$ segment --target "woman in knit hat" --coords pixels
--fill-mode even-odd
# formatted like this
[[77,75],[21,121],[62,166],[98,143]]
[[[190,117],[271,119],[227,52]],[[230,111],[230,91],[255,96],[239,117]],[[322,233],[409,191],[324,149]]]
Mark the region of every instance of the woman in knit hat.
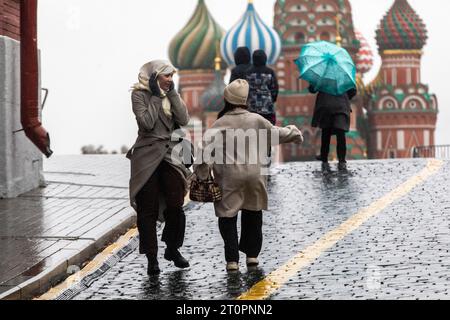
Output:
[[[245,252],[247,265],[251,267],[259,264],[258,258],[263,243],[262,224],[263,219],[262,211],[268,209],[267,176],[263,174],[268,163],[267,150],[273,145],[280,143],[303,143],[303,136],[299,129],[293,125],[283,128],[276,127],[261,116],[247,111],[247,103],[249,92],[249,83],[245,80],[236,80],[226,87],[224,93],[225,107],[219,114],[219,118],[205,136],[202,153],[200,154],[204,163],[195,167],[195,172],[200,179],[206,179],[212,167],[215,179],[222,191],[222,200],[215,203],[215,212],[219,220],[219,228],[225,244],[225,256],[228,271],[234,271],[239,269],[239,251]],[[237,228],[238,212],[242,210],[241,231],[241,238],[239,243]],[[211,143],[216,143],[213,160],[207,158],[206,151],[211,149]],[[253,136],[248,144],[241,145],[235,141],[247,141],[244,135]],[[208,141],[211,136],[215,136],[214,142]],[[218,155],[221,150],[226,150],[226,154]]]

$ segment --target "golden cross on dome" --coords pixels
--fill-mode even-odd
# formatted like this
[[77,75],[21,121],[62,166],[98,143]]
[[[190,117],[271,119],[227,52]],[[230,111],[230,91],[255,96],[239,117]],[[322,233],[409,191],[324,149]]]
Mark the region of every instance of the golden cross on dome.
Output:
[[222,57],[221,59],[220,48],[220,41],[217,41],[216,46],[216,57],[214,61],[215,61],[215,70],[217,71],[221,71]]
[[338,13],[335,18],[336,22],[336,43],[340,48],[342,45],[342,38],[340,32],[340,28],[342,17],[343,16],[339,13]]

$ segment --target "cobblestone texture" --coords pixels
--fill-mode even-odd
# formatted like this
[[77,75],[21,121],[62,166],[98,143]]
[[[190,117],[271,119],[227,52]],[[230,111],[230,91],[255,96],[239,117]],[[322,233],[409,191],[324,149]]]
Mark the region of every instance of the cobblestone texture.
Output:
[[[180,271],[161,258],[160,263],[163,272],[158,278],[149,278],[145,273],[146,259],[135,251],[120,262],[87,290],[78,295],[75,299],[233,299],[250,288],[258,281],[353,215],[419,172],[426,164],[426,160],[402,161],[363,161],[350,163],[350,175],[324,175],[318,169],[320,165],[316,163],[302,163],[286,164],[276,168],[270,184],[270,208],[264,217],[264,233],[265,237],[260,268],[249,272],[244,265],[245,257],[241,255],[241,272],[228,274],[225,270],[222,241],[211,205],[197,204],[187,212],[188,224],[186,241],[182,251],[191,261],[191,269]],[[448,199],[450,168],[448,162],[438,174],[365,224],[327,251],[314,263],[302,270],[271,298],[276,299],[448,299],[450,291],[450,224],[450,203]],[[161,255],[164,249],[160,243]]]

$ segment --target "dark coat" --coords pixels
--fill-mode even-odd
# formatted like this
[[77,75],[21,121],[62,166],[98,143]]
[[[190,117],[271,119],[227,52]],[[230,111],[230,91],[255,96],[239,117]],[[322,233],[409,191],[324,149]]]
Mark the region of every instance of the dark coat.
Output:
[[[351,104],[351,100],[357,93],[357,89],[351,89],[345,94],[338,96],[331,95],[320,91],[317,96],[312,123],[312,127],[318,127],[325,130],[327,128],[343,130],[347,132],[350,130]],[[317,93],[311,85],[308,90],[313,94]]]
[[236,67],[232,70],[231,74],[230,83],[238,79],[240,79],[245,80],[248,71],[251,67],[251,55],[250,50],[246,47],[239,47],[236,51],[234,55],[234,56]]
[[267,54],[262,50],[256,50],[253,55],[253,66],[248,71],[247,76],[247,80],[249,83],[250,88],[249,97],[249,111],[257,113],[261,115],[271,115],[275,114],[275,104],[277,100],[279,92],[279,87],[277,78],[275,72],[271,68],[267,67]]

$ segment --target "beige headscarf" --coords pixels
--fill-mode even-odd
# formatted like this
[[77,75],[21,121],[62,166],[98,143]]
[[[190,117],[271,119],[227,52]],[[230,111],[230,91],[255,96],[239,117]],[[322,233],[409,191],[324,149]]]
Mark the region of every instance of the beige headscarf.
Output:
[[[141,67],[138,77],[139,82],[133,85],[132,90],[142,90],[151,91],[149,87],[149,80],[151,75],[156,72],[157,76],[161,75],[167,75],[176,73],[177,69],[168,61],[164,60],[155,60],[148,63]],[[172,117],[171,105],[170,101],[167,97],[165,92],[160,87],[163,109],[164,113],[169,117]]]

